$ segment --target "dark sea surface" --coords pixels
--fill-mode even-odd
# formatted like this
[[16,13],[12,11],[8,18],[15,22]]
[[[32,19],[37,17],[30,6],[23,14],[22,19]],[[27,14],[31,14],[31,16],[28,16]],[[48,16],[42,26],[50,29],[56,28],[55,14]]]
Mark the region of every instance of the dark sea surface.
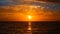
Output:
[[[0,34],[60,34],[60,22],[58,21],[37,21],[35,22],[31,21],[32,22],[25,21],[27,22],[23,21],[25,22],[21,21],[0,21]],[[28,30],[29,26],[31,28],[32,29]],[[27,23],[32,23],[30,25]]]

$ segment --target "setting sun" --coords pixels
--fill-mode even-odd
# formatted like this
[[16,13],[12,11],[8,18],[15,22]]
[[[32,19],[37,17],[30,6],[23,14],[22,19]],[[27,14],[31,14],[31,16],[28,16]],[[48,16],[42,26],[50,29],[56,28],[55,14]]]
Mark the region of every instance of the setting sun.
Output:
[[28,19],[31,19],[33,17],[29,15],[28,14]]

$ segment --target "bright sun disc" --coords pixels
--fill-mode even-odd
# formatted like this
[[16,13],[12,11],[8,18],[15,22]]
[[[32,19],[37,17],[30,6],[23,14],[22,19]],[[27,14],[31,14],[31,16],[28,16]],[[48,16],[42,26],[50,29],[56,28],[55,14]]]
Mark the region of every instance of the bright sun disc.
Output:
[[29,15],[28,14],[28,19],[31,19],[33,17]]

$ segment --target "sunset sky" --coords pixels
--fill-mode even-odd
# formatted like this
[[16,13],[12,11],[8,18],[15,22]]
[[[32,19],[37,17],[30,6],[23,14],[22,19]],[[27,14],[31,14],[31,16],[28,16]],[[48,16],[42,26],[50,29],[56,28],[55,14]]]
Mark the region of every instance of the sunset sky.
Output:
[[57,21],[55,20],[60,21],[60,2],[59,4],[60,0],[28,0],[30,1],[26,0],[0,0],[0,21],[6,21],[4,20],[8,21],[6,20],[11,21],[9,20],[16,21],[28,21],[28,15],[32,16],[31,22],[32,21],[43,21],[48,20],[46,21],[53,20]]

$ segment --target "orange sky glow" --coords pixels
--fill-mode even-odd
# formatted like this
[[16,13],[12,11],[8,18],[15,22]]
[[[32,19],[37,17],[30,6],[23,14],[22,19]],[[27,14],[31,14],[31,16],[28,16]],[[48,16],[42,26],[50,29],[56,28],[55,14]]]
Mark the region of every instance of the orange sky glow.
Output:
[[[0,16],[0,20],[4,20],[5,22],[5,20],[10,21],[48,21],[52,20],[50,21],[54,20],[60,20],[59,18],[60,18],[60,16],[57,15],[58,14],[60,14],[60,13],[56,12],[56,13],[55,12],[51,12],[48,10],[44,9],[44,7],[38,6],[25,5],[21,5],[23,6],[19,6],[18,8],[16,7],[12,8],[14,7],[10,8],[12,7],[9,8],[7,8],[15,11],[10,13],[11,12],[5,12],[1,13],[3,12],[0,13],[2,16]],[[6,7],[5,9],[7,9]],[[56,15],[54,15],[55,13]],[[49,12],[46,12],[47,11]]]

